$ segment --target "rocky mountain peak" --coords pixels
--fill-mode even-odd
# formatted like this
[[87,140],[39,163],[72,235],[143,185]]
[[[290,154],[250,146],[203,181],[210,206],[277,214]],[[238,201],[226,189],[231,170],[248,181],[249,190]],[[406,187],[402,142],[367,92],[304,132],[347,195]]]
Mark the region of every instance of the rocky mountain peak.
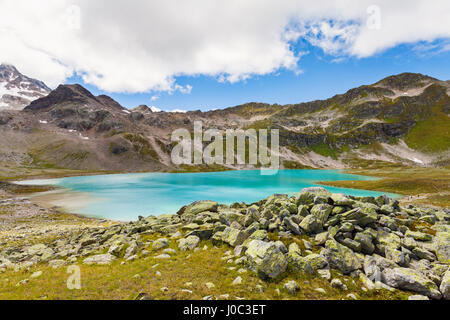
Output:
[[153,112],[151,109],[151,108],[146,105],[140,105],[137,107],[132,109],[131,111],[136,112],[140,112],[144,114],[154,113]]
[[42,81],[30,78],[20,73],[13,65],[5,64],[0,64],[0,109],[12,109],[21,110],[32,101],[45,96],[50,93],[51,89],[45,85]]
[[412,73],[407,72],[399,74],[390,76],[383,79],[374,84],[374,86],[387,88],[393,90],[406,90],[416,88],[420,88],[425,86],[432,82],[437,82],[440,80],[418,73]]

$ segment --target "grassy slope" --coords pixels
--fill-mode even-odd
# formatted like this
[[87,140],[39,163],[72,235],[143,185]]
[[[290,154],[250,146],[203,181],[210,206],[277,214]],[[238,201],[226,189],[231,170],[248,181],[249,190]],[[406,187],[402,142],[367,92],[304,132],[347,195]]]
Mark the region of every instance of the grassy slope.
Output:
[[357,169],[349,170],[350,173],[372,176],[381,178],[380,180],[368,181],[347,181],[325,182],[322,184],[352,188],[390,192],[414,197],[413,202],[418,203],[435,205],[440,206],[450,206],[450,168],[404,168]]
[[[252,272],[240,274],[237,271],[240,267],[221,259],[226,251],[233,249],[225,245],[217,248],[212,247],[210,242],[202,242],[199,247],[208,246],[208,250],[200,250],[196,252],[185,252],[179,251],[173,239],[170,246],[178,251],[170,260],[158,260],[153,257],[161,253],[153,251],[151,256],[122,264],[120,260],[109,266],[85,266],[80,260],[77,264],[81,269],[81,290],[68,290],[66,284],[68,276],[66,267],[55,269],[43,265],[34,267],[30,270],[17,272],[9,271],[0,275],[0,299],[133,299],[141,292],[147,293],[152,299],[200,299],[205,296],[229,294],[231,299],[241,298],[252,299],[344,299],[348,293],[354,293],[360,299],[405,299],[411,294],[399,291],[391,292],[378,290],[366,292],[362,290],[360,281],[343,275],[336,271],[332,271],[333,277],[341,278],[348,287],[348,291],[342,291],[331,287],[328,281],[315,275],[290,271],[281,278],[270,282],[263,282]],[[302,289],[295,295],[290,295],[282,289],[284,283],[289,280],[296,280]],[[29,278],[31,274],[38,270],[43,271],[43,275],[35,279],[30,279],[29,283],[19,286],[15,286],[19,281]],[[232,282],[237,276],[241,276],[243,280],[241,285],[233,286]],[[215,288],[209,290],[204,283],[211,282],[215,284]],[[324,288],[326,295],[315,291],[316,288]],[[264,292],[260,292],[256,285],[264,286]],[[157,239],[161,235],[152,235],[147,238]],[[182,292],[181,289],[189,289],[192,293]],[[164,287],[168,287],[167,293],[160,290]],[[160,277],[156,275],[157,270],[162,273]],[[192,286],[187,286],[185,282],[192,282]],[[227,269],[232,266],[237,268],[233,270]],[[280,288],[280,296],[275,290]]]
[[442,106],[438,105],[432,109],[433,115],[424,121],[418,122],[416,126],[413,127],[406,137],[405,140],[409,147],[425,152],[441,152],[450,149],[450,117],[441,110]]

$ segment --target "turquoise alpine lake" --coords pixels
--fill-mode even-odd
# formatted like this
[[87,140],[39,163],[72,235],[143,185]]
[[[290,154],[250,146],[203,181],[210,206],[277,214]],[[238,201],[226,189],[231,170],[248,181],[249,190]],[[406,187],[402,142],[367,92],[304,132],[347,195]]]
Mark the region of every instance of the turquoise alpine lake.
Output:
[[[277,174],[265,175],[261,170],[240,170],[234,171],[191,173],[149,173],[119,174],[72,177],[57,179],[22,181],[21,184],[52,185],[87,194],[93,199],[77,208],[75,213],[93,217],[122,221],[136,220],[140,216],[157,215],[171,213],[175,213],[183,206],[198,200],[213,200],[223,204],[231,204],[235,202],[253,203],[276,193],[295,195],[303,188],[314,186],[319,186],[318,181],[369,180],[375,180],[376,178],[350,174],[346,174],[338,170],[279,170]],[[333,193],[340,193],[357,196],[380,196],[382,192],[323,186]],[[384,193],[391,197],[397,197],[399,195]]]

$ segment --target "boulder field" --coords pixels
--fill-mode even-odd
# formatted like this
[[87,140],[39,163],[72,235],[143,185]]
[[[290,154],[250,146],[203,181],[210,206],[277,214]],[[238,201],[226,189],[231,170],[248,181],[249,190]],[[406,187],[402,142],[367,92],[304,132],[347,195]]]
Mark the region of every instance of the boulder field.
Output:
[[295,197],[277,194],[251,204],[237,203],[228,206],[212,201],[198,201],[181,208],[177,214],[142,217],[137,221],[106,227],[100,227],[62,234],[57,240],[28,246],[6,246],[0,249],[0,272],[9,268],[22,269],[40,263],[46,263],[57,266],[73,263],[81,259],[86,264],[109,264],[118,259],[133,260],[148,255],[141,238],[146,235],[161,234],[161,238],[152,241],[152,250],[162,250],[159,259],[170,259],[169,239],[177,239],[180,251],[196,250],[201,241],[211,241],[215,246],[224,245],[232,247],[235,263],[253,271],[263,280],[277,279],[285,273],[293,270],[322,276],[330,273],[330,269],[361,279],[365,289],[397,289],[416,293],[411,299],[450,299],[450,213],[448,209],[422,208],[410,205],[402,208],[397,201],[386,196],[375,197],[357,197],[331,193],[321,187],[305,188]]

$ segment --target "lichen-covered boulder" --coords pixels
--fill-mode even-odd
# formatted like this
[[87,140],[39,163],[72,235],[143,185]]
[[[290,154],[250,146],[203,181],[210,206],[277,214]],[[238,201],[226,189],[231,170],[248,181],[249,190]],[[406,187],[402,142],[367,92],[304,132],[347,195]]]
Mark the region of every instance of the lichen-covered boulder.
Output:
[[366,254],[371,254],[374,252],[375,248],[374,243],[373,245],[372,239],[368,234],[361,232],[358,232],[353,239],[361,244],[361,251]]
[[339,206],[350,206],[354,204],[356,202],[342,194],[333,194],[332,193],[331,198],[333,201],[334,205]]
[[387,232],[383,230],[379,229],[377,233],[377,239],[376,237],[377,246],[381,253],[385,251],[385,247],[389,247],[393,249],[399,249],[401,245],[401,240],[399,236],[393,233]]
[[180,250],[185,251],[192,250],[197,247],[200,242],[200,238],[196,236],[192,235],[185,238],[181,239],[178,240],[178,246]]
[[320,187],[309,187],[301,190],[297,197],[296,202],[297,205],[309,205],[307,206],[314,204],[314,200],[316,196],[325,197],[330,197],[331,193],[324,188]]
[[244,244],[247,243],[248,243],[252,240],[256,240],[267,241],[268,239],[268,234],[266,230],[258,230],[254,232],[246,239],[246,240]]
[[345,246],[340,244],[336,241],[331,239],[326,241],[325,246],[324,254],[330,267],[334,268],[339,270],[345,274],[348,274],[353,271],[361,268],[362,266],[360,261],[356,255],[352,250]]
[[333,206],[326,204],[317,204],[319,205],[314,205],[311,210],[311,215],[315,216],[322,226],[325,224],[333,208]]
[[301,231],[298,224],[294,222],[292,218],[285,218],[284,221],[284,223],[289,231],[290,231],[295,235],[300,235],[301,233]]
[[312,274],[316,272],[316,271],[325,267],[329,264],[328,263],[325,257],[319,254],[310,254],[304,257],[297,255],[292,252],[288,252],[288,258],[289,264],[298,270],[302,272],[306,272]]
[[436,233],[435,242],[435,250],[437,258],[441,263],[450,264],[450,232],[438,232]]
[[392,218],[388,216],[381,216],[378,222],[379,224],[388,228],[392,230],[397,230],[398,228],[398,224],[395,219]]
[[431,241],[432,239],[432,235],[425,233],[417,231],[406,230],[405,237],[410,237],[418,241]]
[[444,275],[441,282],[440,289],[444,299],[449,300],[450,300],[450,270],[448,270]]
[[92,256],[85,259],[84,259],[83,263],[89,265],[95,264],[96,265],[106,265],[110,264],[117,259],[116,257],[111,254],[107,253],[108,254],[101,254]]
[[236,229],[237,228],[226,227],[222,234],[222,238],[223,242],[228,243],[230,246],[235,247],[242,244],[247,238],[248,236],[246,232],[242,230]]
[[297,211],[298,216],[305,217],[310,214],[308,210],[308,206],[304,205],[299,205]]
[[392,269],[387,269],[383,270],[382,275],[383,282],[388,285],[392,287],[404,290],[408,290],[422,294],[427,296],[433,299],[440,299],[441,295],[435,283],[424,276],[419,272],[415,270],[407,268],[394,268]]
[[214,201],[206,200],[201,200],[203,201],[198,201],[194,202],[189,205],[182,208],[178,213],[180,215],[195,215],[199,213],[208,211],[211,212],[217,212],[218,207],[218,203]]
[[323,228],[322,224],[317,217],[311,214],[310,214],[303,219],[299,225],[301,229],[308,233],[317,233],[322,232]]
[[412,253],[418,257],[418,258],[427,260],[431,261],[435,261],[436,260],[436,256],[433,253],[426,249],[421,247],[417,247],[412,250]]
[[293,295],[298,291],[300,290],[300,286],[293,280],[291,280],[284,284],[283,288],[290,294]]
[[128,245],[125,241],[121,239],[122,240],[115,240],[110,247],[108,251],[108,253],[109,253],[117,257],[121,257],[124,255],[127,244]]
[[165,248],[167,248],[169,245],[169,240],[166,238],[160,238],[156,240],[152,243],[152,248],[155,250],[159,250]]
[[387,246],[386,248],[385,246],[385,255],[386,259],[390,260],[397,264],[402,266],[406,266],[409,262],[410,260],[408,255],[401,251]]
[[348,221],[363,227],[369,224],[376,222],[378,218],[378,215],[376,211],[376,206],[374,205],[359,202],[353,205],[357,207],[344,213],[340,215],[342,223]]
[[365,255],[364,266],[364,272],[367,277],[372,281],[376,282],[377,281],[381,281],[381,269],[376,260],[374,257],[367,255],[366,257]]
[[249,243],[245,254],[248,259],[249,268],[258,274],[261,279],[275,278],[285,272],[288,264],[287,260],[283,253],[279,249],[277,245],[273,242],[266,242],[258,240],[253,240]]

